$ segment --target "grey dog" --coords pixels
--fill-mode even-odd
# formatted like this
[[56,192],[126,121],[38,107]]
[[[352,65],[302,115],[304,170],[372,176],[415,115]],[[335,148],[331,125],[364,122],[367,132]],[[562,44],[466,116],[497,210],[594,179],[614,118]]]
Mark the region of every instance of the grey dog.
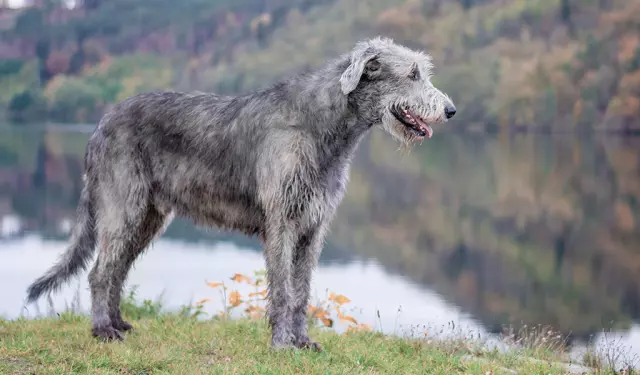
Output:
[[84,187],[81,194],[70,246],[58,263],[28,288],[28,302],[35,301],[42,294],[56,289],[85,267],[97,246],[99,255],[89,275],[92,306],[92,334],[98,338],[123,340],[123,333],[133,327],[121,317],[120,301],[123,284],[134,261],[154,239],[160,235],[175,215],[188,218],[198,225],[237,231],[260,239],[264,247],[268,286],[267,314],[273,348],[307,348],[322,350],[322,346],[308,338],[306,313],[310,292],[310,283],[331,219],[345,192],[351,161],[358,143],[370,129],[379,126],[407,147],[432,136],[431,124],[447,122],[456,112],[452,100],[431,84],[432,60],[428,54],[394,43],[391,39],[379,37],[357,43],[351,51],[313,71],[303,73],[260,90],[235,96],[224,96],[207,93],[151,92],[136,95],[120,102],[104,115],[88,142],[85,155]]

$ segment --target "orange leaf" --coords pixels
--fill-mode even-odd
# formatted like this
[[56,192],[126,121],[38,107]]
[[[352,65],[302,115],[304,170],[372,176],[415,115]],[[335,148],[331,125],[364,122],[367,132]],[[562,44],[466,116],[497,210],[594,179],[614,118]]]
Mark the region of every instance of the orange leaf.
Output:
[[333,325],[333,320],[329,318],[323,318],[321,319],[324,325],[328,327],[332,327]]
[[350,299],[343,295],[336,295],[332,293],[331,292],[329,299],[340,305],[350,302]]
[[249,293],[249,297],[257,296],[259,295],[263,297],[265,297],[267,295],[267,291],[266,289],[259,292],[255,292]]
[[355,318],[353,318],[353,317],[341,314],[339,314],[339,318],[344,321],[349,321],[357,325],[358,324]]
[[196,305],[201,305],[207,302],[211,301],[211,299],[210,298],[206,298],[196,302]]
[[265,309],[259,306],[255,306],[251,305],[245,309],[245,312],[249,313],[250,319],[256,319],[260,318],[264,316]]
[[244,301],[242,301],[240,293],[236,291],[234,291],[230,293],[229,298],[229,303],[234,307],[235,307],[241,304]]
[[265,311],[265,309],[259,306],[250,305],[245,309],[245,313],[246,312],[250,313],[248,312],[259,311]]
[[311,305],[309,305],[308,308],[307,312],[313,316],[315,316],[315,314],[318,309],[318,308]]
[[216,282],[207,282],[206,284],[211,287],[215,288],[223,285],[222,283]]
[[252,279],[247,276],[237,273],[230,279],[236,282],[240,282],[244,281],[250,284],[252,284]]
[[322,319],[329,315],[329,313],[325,310],[319,307],[311,307],[310,310],[312,317]]

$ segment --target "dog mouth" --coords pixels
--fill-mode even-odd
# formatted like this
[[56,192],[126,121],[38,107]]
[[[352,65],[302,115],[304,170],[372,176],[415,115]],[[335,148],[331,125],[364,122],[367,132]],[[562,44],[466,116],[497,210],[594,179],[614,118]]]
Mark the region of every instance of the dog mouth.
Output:
[[426,122],[423,118],[418,115],[407,106],[405,105],[395,105],[390,108],[390,111],[398,121],[408,128],[408,130],[418,137],[423,137],[428,136],[428,138],[431,138],[433,134],[433,130]]

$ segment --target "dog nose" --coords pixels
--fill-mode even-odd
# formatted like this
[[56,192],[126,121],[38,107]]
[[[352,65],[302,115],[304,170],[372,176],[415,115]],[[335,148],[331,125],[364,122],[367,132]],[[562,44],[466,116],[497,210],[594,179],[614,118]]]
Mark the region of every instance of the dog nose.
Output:
[[445,114],[447,118],[448,119],[452,118],[456,113],[456,108],[452,105],[450,106],[446,106],[445,109]]

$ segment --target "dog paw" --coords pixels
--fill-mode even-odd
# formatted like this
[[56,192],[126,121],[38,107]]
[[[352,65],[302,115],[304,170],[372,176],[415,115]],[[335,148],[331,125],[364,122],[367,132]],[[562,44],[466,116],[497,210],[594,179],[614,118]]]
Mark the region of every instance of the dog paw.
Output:
[[303,338],[296,340],[295,346],[299,349],[309,349],[316,352],[324,352],[324,350],[323,346],[319,343],[313,341],[309,338],[307,337],[303,337]]
[[295,349],[296,347],[294,343],[295,339],[294,335],[283,326],[277,326],[272,329],[271,343],[271,347],[276,350]]
[[93,336],[104,341],[110,342],[111,341],[123,341],[124,337],[120,331],[110,326],[105,327],[93,327],[92,332]]
[[113,323],[113,327],[117,330],[122,332],[133,331],[134,329],[132,325],[127,322],[123,320],[118,320],[120,321],[116,321]]

